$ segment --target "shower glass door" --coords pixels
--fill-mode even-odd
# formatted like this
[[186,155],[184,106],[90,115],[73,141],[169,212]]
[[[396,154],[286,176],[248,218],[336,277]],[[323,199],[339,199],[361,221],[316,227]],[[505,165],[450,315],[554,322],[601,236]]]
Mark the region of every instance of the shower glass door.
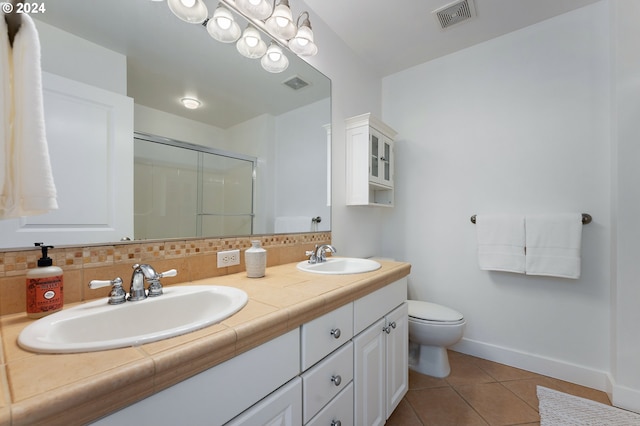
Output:
[[182,237],[249,235],[253,232],[253,206],[256,158],[144,134],[136,132],[134,142],[134,239],[158,239]]

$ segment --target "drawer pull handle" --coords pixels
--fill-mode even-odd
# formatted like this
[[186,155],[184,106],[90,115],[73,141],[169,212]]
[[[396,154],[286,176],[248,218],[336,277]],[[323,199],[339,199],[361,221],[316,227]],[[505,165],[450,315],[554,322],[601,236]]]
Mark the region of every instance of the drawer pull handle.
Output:
[[341,330],[338,328],[336,328],[331,330],[331,334],[335,339],[339,339],[341,335]]
[[390,334],[391,330],[391,329],[395,329],[397,326],[395,322],[392,322],[387,325],[388,326],[383,327],[383,331],[387,333],[388,334]]
[[332,420],[331,425],[329,426],[341,426],[341,421],[339,420]]
[[336,386],[340,386],[341,382],[341,376],[339,375],[335,375],[331,377],[331,380]]

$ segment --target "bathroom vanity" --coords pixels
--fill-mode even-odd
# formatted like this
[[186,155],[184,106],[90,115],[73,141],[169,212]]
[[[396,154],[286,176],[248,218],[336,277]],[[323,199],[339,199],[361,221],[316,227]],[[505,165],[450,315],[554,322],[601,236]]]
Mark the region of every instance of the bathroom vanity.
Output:
[[[268,268],[266,277],[252,280],[242,273],[188,283],[227,285],[243,289],[250,297],[245,308],[221,323],[192,333],[138,347],[91,353],[63,355],[35,355],[7,345],[30,321],[18,315],[3,318],[3,338],[7,371],[15,399],[11,404],[12,424],[61,424],[95,422],[101,425],[136,423],[149,424],[179,424],[188,419],[189,424],[262,424],[277,418],[283,424],[383,424],[408,389],[406,287],[410,264],[382,261],[380,270],[359,274],[326,276],[297,270],[294,263]],[[62,385],[38,375],[52,368],[60,368],[56,375],[73,374],[82,376]],[[24,387],[34,387],[30,382],[37,377],[40,383],[28,394],[16,380],[25,380]],[[30,375],[20,369],[33,365]]]

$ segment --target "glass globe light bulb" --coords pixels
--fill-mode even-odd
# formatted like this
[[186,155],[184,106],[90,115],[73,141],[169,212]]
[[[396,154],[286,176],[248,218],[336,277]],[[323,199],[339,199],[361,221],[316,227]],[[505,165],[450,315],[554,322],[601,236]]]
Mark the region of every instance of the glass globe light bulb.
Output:
[[188,7],[190,7],[189,8],[194,6],[196,2],[196,0],[180,0],[183,6]]
[[218,17],[216,20],[217,23],[220,28],[226,30],[230,28],[232,24],[232,21],[226,17]]

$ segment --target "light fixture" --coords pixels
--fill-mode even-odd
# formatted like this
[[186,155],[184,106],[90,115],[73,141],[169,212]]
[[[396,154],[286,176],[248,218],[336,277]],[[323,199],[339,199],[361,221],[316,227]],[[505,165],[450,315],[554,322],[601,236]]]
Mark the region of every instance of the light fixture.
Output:
[[[203,0],[166,0],[170,9],[179,19],[189,23],[203,24],[212,38],[224,43],[235,43],[239,53],[250,59],[262,58],[261,63],[265,70],[275,73],[284,71],[288,66],[289,60],[284,53],[282,47],[287,47],[295,54],[301,56],[312,56],[317,54],[318,48],[314,41],[314,36],[310,22],[310,14],[306,11],[302,12],[294,24],[288,0],[220,0],[211,18],[208,18],[208,10]],[[235,19],[236,14],[250,21],[245,30],[241,31]],[[261,37],[263,31],[275,41],[268,47]],[[194,107],[185,106],[189,108],[197,108],[200,101],[194,100],[199,103]]]
[[273,13],[265,22],[265,26],[269,33],[277,38],[287,40],[293,38],[296,33],[296,27],[294,23],[288,0],[280,0],[278,4],[274,9]]
[[283,71],[288,67],[289,63],[288,58],[284,54],[281,47],[274,42],[272,42],[264,55],[261,59],[261,64],[264,69],[269,72],[274,73],[279,73]]
[[208,20],[206,27],[209,34],[215,39],[224,43],[232,43],[239,39],[241,32],[240,28],[230,11],[225,7],[223,5],[219,4],[214,13],[212,18]]
[[[314,42],[314,38],[313,33],[309,19],[309,13],[305,11],[298,18],[297,22],[298,30],[296,36],[289,41],[288,44],[289,48],[295,53],[302,56],[312,56],[317,53],[318,49]],[[300,26],[300,20],[305,14],[306,16],[302,24]]]
[[201,106],[201,102],[197,99],[189,97],[185,97],[185,98],[180,99],[181,102],[185,108],[190,109],[196,109],[200,107]]
[[236,46],[239,53],[248,58],[253,59],[262,57],[265,53],[267,48],[265,42],[261,39],[260,34],[256,28],[249,24],[244,31],[241,38],[237,41]]
[[249,17],[258,20],[264,20],[268,18],[271,14],[273,10],[273,4],[268,0],[236,0],[235,4],[238,9]]
[[202,0],[168,0],[168,5],[171,11],[180,19],[189,23],[200,24],[206,20],[208,16],[208,11],[206,6]]

